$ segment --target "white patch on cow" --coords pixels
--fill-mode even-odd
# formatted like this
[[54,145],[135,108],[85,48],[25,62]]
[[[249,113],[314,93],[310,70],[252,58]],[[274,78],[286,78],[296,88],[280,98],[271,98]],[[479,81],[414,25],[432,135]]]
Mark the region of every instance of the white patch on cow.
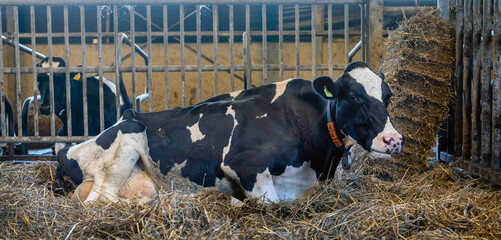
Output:
[[238,90],[240,91],[234,91],[229,93],[229,94],[233,99],[237,97],[242,91],[243,90]]
[[311,162],[304,162],[303,165],[297,168],[291,166],[287,166],[284,172],[280,175],[276,176],[272,176],[273,181],[275,188],[280,200],[287,201],[291,201],[301,196],[310,189],[315,186],[317,178],[316,173],[311,167]]
[[356,68],[347,73],[359,83],[362,84],[364,88],[368,94],[369,95],[377,99],[382,102],[382,89],[381,85],[382,83],[382,79],[376,74],[371,70],[368,68]]
[[266,201],[273,202],[277,202],[281,200],[278,195],[272,177],[271,172],[270,174],[268,167],[264,172],[260,173],[258,173],[256,177],[256,181],[251,192],[249,192],[245,191],[247,196],[247,197],[264,198],[263,200]]
[[107,150],[96,144],[96,140],[100,135],[86,141],[80,144],[70,147],[67,153],[67,159],[73,158],[77,160],[84,176],[83,181],[93,180],[94,184],[90,193],[85,202],[97,200],[117,201],[119,192],[126,181],[131,174],[134,167],[138,160],[141,158],[147,172],[151,169],[150,162],[152,162],[149,153],[147,138],[145,132],[123,134],[120,130],[114,141]]
[[257,116],[256,119],[262,118],[266,118],[267,117],[267,113],[263,114],[265,115]]
[[398,137],[402,138],[402,136],[394,127],[391,123],[390,119],[388,116],[383,131],[378,134],[373,140],[372,143],[371,150],[382,153],[386,153],[386,149],[384,145],[382,140],[383,136],[397,135]]
[[202,118],[203,114],[200,114],[199,117],[199,121],[198,121],[192,126],[187,126],[187,129],[190,131],[192,143],[194,143],[197,141],[199,141],[205,138],[205,135],[201,133],[199,126],[200,119]]
[[[107,85],[116,97],[117,92],[116,91],[116,84],[110,80],[106,78],[103,77],[103,84]],[[120,105],[123,105],[124,103],[123,96],[120,96]]]
[[65,111],[65,109],[63,109],[56,115],[62,116],[62,115]]
[[294,79],[291,78],[280,82],[273,84],[276,86],[275,95],[273,99],[271,100],[270,104],[274,104],[272,103],[279,98],[279,97],[283,95],[286,89],[287,83]]
[[163,129],[161,128],[160,128],[156,131],[161,131]]
[[[42,67],[47,68],[51,67],[50,66],[50,65],[49,61],[42,63]],[[53,67],[59,67],[60,62],[56,61],[53,61]]]
[[228,153],[230,149],[233,135],[235,129],[238,124],[238,123],[235,116],[236,116],[236,114],[235,109],[234,111],[231,105],[230,105],[227,110],[226,115],[231,115],[233,118],[233,122],[234,120],[233,126],[230,137],[228,141],[228,145],[223,148],[222,160],[224,163],[225,158]]

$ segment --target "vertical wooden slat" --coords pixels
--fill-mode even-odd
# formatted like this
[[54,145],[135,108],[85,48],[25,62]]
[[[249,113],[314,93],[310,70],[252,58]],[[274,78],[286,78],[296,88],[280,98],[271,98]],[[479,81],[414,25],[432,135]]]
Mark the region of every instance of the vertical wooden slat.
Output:
[[463,40],[464,12],[462,7],[464,4],[464,0],[456,0],[457,5],[458,7],[456,13],[456,25],[455,27],[456,31],[455,38],[456,36],[455,47],[456,45],[455,58],[456,79],[455,88],[455,100],[456,98],[454,109],[455,126],[454,133],[454,155],[458,157],[462,156],[462,138],[463,126],[462,112],[463,106],[462,95],[463,93],[462,88],[463,76],[462,78],[463,70],[462,72],[463,60]]
[[[0,40],[0,57],[0,68],[3,71],[0,71],[0,120],[0,124],[1,132],[2,136],[7,136],[6,125],[7,127],[7,120],[5,108],[5,100],[4,98],[5,94],[5,90],[4,85],[5,87],[4,77],[3,66],[4,68],[3,57],[4,52],[3,49],[3,41]],[[3,25],[2,20],[3,18],[2,13],[4,9],[0,5],[0,33],[3,32]],[[13,126],[8,126],[11,127]]]
[[197,42],[197,63],[198,67],[197,72],[198,70],[198,74],[199,102],[200,102],[202,98],[202,80],[201,61],[201,12],[201,5],[198,5],[196,11],[196,22]]
[[[132,95],[133,109],[137,111],[142,108],[138,104],[136,100],[137,93],[136,84],[136,58],[135,39],[135,9],[133,5],[131,5],[130,8],[130,28],[131,36],[130,34],[131,46],[131,77],[132,91]],[[145,93],[147,89],[146,85],[147,83],[147,79],[145,79]],[[164,44],[168,44],[165,41]],[[168,93],[167,91],[166,94]]]
[[493,156],[494,166],[497,171],[501,171],[501,11],[501,0],[494,0],[494,20],[493,25],[494,30],[493,47],[494,45],[493,54],[493,70],[494,75],[493,84],[493,124],[493,150],[494,148]]
[[328,65],[329,70],[328,71],[329,77],[333,78],[333,59],[332,36],[332,4],[329,4],[328,7],[328,59]]
[[100,131],[102,132],[104,129],[104,103],[103,98],[104,100],[103,83],[103,68],[102,70],[103,65],[102,46],[102,24],[101,7],[99,4],[97,7],[97,20],[98,42],[98,63],[99,87],[99,91],[100,107],[99,105],[100,113]]
[[469,160],[471,156],[471,111],[472,107],[471,98],[471,86],[472,70],[471,72],[472,64],[472,39],[473,35],[472,26],[472,0],[464,0],[464,37],[463,44],[464,42],[463,55],[463,99],[463,151],[462,156],[464,160]]
[[73,134],[72,125],[71,102],[71,89],[70,80],[71,82],[69,69],[70,63],[69,43],[69,39],[68,32],[69,34],[68,12],[68,6],[64,5],[63,9],[63,13],[64,35],[64,39],[65,61],[66,62],[65,69],[65,74],[66,94],[67,128],[67,132],[68,136],[72,136]]
[[[149,98],[149,111],[152,112],[153,110],[154,93],[153,89],[152,64],[152,32],[151,27],[152,23],[151,16],[151,5],[147,5],[146,7],[147,13],[147,42],[148,60],[147,77]],[[134,48],[134,46],[131,47]]]
[[483,0],[483,14],[482,37],[483,39],[481,49],[482,47],[482,61],[481,66],[482,70],[481,83],[481,100],[482,104],[481,115],[481,154],[482,162],[489,167],[491,159],[491,141],[492,99],[491,77],[492,63],[491,59],[492,39],[491,35],[492,27],[492,0]]
[[384,51],[383,36],[383,0],[369,0],[370,4],[369,14],[369,37],[368,41],[369,49],[368,61],[367,62],[371,68],[375,71],[379,68],[380,62],[383,56]]
[[246,3],[245,7],[246,27],[245,33],[246,32],[245,37],[244,35],[245,41],[244,48],[246,49],[245,52],[244,56],[245,68],[245,77],[247,80],[247,88],[251,88],[252,86],[251,71],[251,51],[250,47],[251,43],[250,30],[250,5]]
[[233,5],[229,5],[229,27],[230,35],[229,39],[230,49],[230,77],[231,91],[235,91],[235,80],[234,61],[234,21],[233,23],[234,15],[234,7]]
[[218,84],[219,86],[218,79],[218,31],[219,25],[218,20],[219,16],[218,11],[218,5],[214,4],[213,5],[213,42],[214,60],[213,64],[214,68],[214,96],[218,96]]
[[279,29],[279,81],[283,80],[283,63],[284,65],[283,58],[283,6],[281,3],[278,7]]
[[348,4],[344,4],[344,60],[345,66],[349,63],[348,56],[350,50],[349,49],[349,6]]
[[49,73],[50,105],[51,136],[55,136],[55,124],[54,103],[54,93],[53,88],[54,90],[53,67],[53,61],[52,56],[53,58],[52,41],[52,23],[51,6],[46,6],[47,12],[47,27],[48,41]]
[[480,120],[480,83],[481,51],[481,43],[482,17],[481,0],[473,0],[473,43],[472,48],[473,52],[473,67],[471,87],[472,121],[472,148],[471,153],[473,162],[479,162],[480,160],[481,133]]
[[186,103],[185,82],[185,49],[184,22],[184,5],[180,3],[180,21],[179,19],[180,25],[180,44],[181,64],[181,82],[182,102],[182,107],[186,107]]
[[[35,16],[35,8],[34,6],[30,6],[30,15],[31,35],[32,55],[33,81],[33,85],[34,107],[34,136],[38,137],[39,135],[39,103],[37,99],[38,95],[37,86],[38,86],[37,81],[37,68],[36,70],[37,60],[36,54],[37,50],[36,37],[35,23],[36,25]],[[4,56],[1,53],[0,51],[0,56]],[[0,78],[4,78],[1,75]],[[0,33],[1,31],[1,26],[0,28]],[[0,48],[2,48],[1,44]],[[0,67],[1,69],[1,64]]]
[[86,41],[85,18],[85,7],[84,5],[80,5],[80,16],[81,38],[81,42],[82,64],[82,83],[83,105],[83,109],[84,117],[83,121],[84,125],[84,136],[88,136],[88,116],[88,104],[87,91],[87,87],[86,66],[87,68],[86,59]]
[[113,25],[114,33],[113,31],[114,37],[114,53],[115,61],[114,59],[115,65],[114,63],[115,73],[115,83],[116,81],[115,90],[116,94],[115,95],[115,101],[116,117],[117,121],[120,117],[120,93],[119,84],[120,80],[119,78],[121,73],[119,68],[121,67],[121,64],[119,64],[121,61],[122,56],[121,55],[121,51],[117,48],[119,48],[119,43],[121,43],[121,40],[118,35],[119,34],[118,25],[118,6],[114,4],[113,9]]
[[296,66],[296,78],[299,78],[300,76],[300,46],[299,23],[300,21],[299,16],[299,4],[295,4],[295,46]]
[[268,75],[267,56],[267,8],[266,4],[263,4],[262,7],[262,45],[263,43],[262,52],[263,73],[262,79],[263,77],[263,84],[267,83],[268,81]]
[[13,9],[14,25],[15,35],[14,33],[15,39],[15,43],[17,43],[15,46],[15,55],[16,81],[16,102],[15,106],[16,106],[18,134],[22,132],[22,109],[21,111],[22,106],[21,101],[22,97],[21,80],[21,73],[20,68],[21,66],[19,44],[19,14],[18,7],[14,5]]
[[[169,75],[168,66],[169,66],[168,55],[168,9],[167,5],[163,5],[163,33],[164,55],[164,67],[165,89],[165,109],[170,109],[170,96],[169,92],[170,88],[169,83]],[[199,6],[197,6],[198,10]]]
[[316,21],[316,10],[315,12],[316,5],[311,5],[311,44],[312,48],[311,53],[312,51],[312,79],[316,78],[316,52],[317,54],[316,47],[316,29],[315,25]]

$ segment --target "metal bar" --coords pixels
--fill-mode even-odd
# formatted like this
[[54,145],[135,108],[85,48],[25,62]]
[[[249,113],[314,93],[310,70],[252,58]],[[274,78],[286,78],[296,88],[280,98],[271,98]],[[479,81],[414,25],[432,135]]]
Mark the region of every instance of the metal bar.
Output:
[[492,0],[484,0],[483,5],[482,44],[482,56],[481,65],[482,69],[481,78],[481,100],[482,104],[481,115],[481,155],[482,161],[486,167],[490,165],[492,155],[491,150],[492,137],[491,133],[492,129],[491,127],[492,121],[492,95],[491,80],[492,62],[491,58],[492,54],[492,40],[491,33],[493,29],[492,18]]
[[213,40],[214,60],[214,96],[218,96],[218,68],[217,70],[218,64],[218,31],[219,27],[218,18],[219,15],[218,10],[218,5],[213,4],[213,9]]
[[278,11],[279,17],[278,15],[279,21],[279,62],[280,66],[279,75],[279,79],[280,81],[283,80],[283,63],[284,65],[283,58],[283,15],[283,6],[281,3],[278,7]]
[[244,36],[245,40],[245,44],[246,54],[244,54],[246,70],[245,74],[247,81],[247,88],[251,88],[252,86],[251,71],[251,51],[250,47],[251,45],[250,40],[251,42],[250,34],[248,34],[250,31],[250,5],[246,3],[245,7],[245,11],[246,11],[245,15],[246,19],[246,33]]
[[65,35],[64,39],[65,59],[66,64],[65,65],[65,72],[66,94],[67,128],[67,135],[71,137],[73,133],[72,124],[71,101],[71,82],[69,68],[70,64],[69,49],[69,39],[68,34],[69,30],[68,23],[68,6],[64,5],[63,11],[64,21],[63,19],[64,25],[64,33]]
[[472,61],[472,0],[464,0],[464,36],[463,59],[463,66],[464,64],[463,73],[463,135],[463,155],[462,153],[463,160],[469,160],[471,156],[471,111],[472,107],[471,98],[471,81],[472,73],[471,69]]
[[262,8],[262,54],[263,72],[262,70],[263,85],[267,83],[268,81],[268,74],[267,55],[268,49],[267,36],[267,5],[263,3]]
[[230,77],[231,91],[235,91],[235,80],[234,61],[234,7],[233,5],[229,5],[229,27],[230,35],[229,39],[230,49]]
[[345,31],[344,38],[344,55],[345,65],[348,65],[349,61],[349,6],[348,4],[344,4],[344,33]]
[[181,82],[182,102],[182,107],[186,107],[186,102],[185,83],[185,54],[184,47],[185,49],[184,29],[184,5],[180,4],[180,44],[181,64]]
[[[22,132],[22,114],[21,116],[22,111],[21,98],[22,100],[21,85],[21,79],[20,64],[21,66],[20,58],[20,54],[19,45],[16,44],[15,51],[15,56],[16,78],[16,108],[18,129],[18,133]],[[15,33],[18,33],[19,31],[19,21],[18,8],[19,7],[15,6],[13,7],[14,27]],[[15,34],[15,42],[19,44],[19,35]]]
[[355,56],[357,52],[361,49],[362,45],[362,41],[359,41],[353,49],[349,51],[348,56],[348,62],[352,62],[353,57]]
[[83,142],[93,137],[90,136],[74,136],[70,137],[66,136],[40,136],[36,137],[32,136],[18,136],[14,137],[0,137],[0,141],[2,142],[9,143],[44,143],[65,142]]
[[[32,54],[34,52],[36,57],[40,59],[44,59],[46,56],[33,50],[30,48],[22,44],[16,44],[19,45],[20,51],[22,51],[28,54]],[[16,43],[13,42],[6,37],[2,35],[2,42],[12,47],[15,47]],[[28,36],[24,38],[33,38],[33,36],[37,36],[37,34],[31,33],[22,35]],[[22,34],[18,34],[21,40],[22,37],[20,35]],[[47,35],[46,33],[45,35]]]
[[[113,19],[114,47],[115,53],[114,55],[115,59],[115,63],[119,62],[121,58],[121,49],[117,49],[119,48],[119,42],[121,43],[121,41],[119,41],[118,23],[118,6],[114,4],[113,9]],[[115,101],[116,116],[117,122],[120,117],[120,91],[119,87],[120,79],[121,74],[120,73],[119,68],[121,64],[115,64],[114,68],[115,68]]]
[[456,158],[462,156],[462,130],[463,132],[462,123],[463,122],[462,115],[462,84],[462,73],[463,53],[462,55],[463,47],[463,25],[464,27],[463,18],[463,0],[456,0],[458,8],[456,12],[456,24],[455,28],[456,32],[455,35],[456,39],[455,44],[456,48],[455,55],[456,82],[455,85],[455,100],[456,98],[454,109],[454,121],[455,125],[454,136],[454,154]]
[[316,16],[315,5],[311,5],[311,36],[312,56],[312,79],[316,78],[316,25],[315,27],[316,20]]
[[471,82],[471,86],[472,118],[472,147],[471,151],[472,157],[472,162],[476,163],[480,162],[481,135],[480,118],[480,78],[481,56],[481,24],[482,26],[481,0],[473,0],[473,16],[475,16],[473,19],[473,43],[472,47],[473,53],[473,74]]
[[149,111],[152,112],[153,110],[153,103],[154,99],[153,96],[153,92],[152,65],[152,44],[151,46],[152,38],[152,34],[151,27],[152,23],[151,18],[151,5],[147,5],[146,7],[147,13],[147,34],[148,32],[147,39],[147,46],[148,56],[150,56],[147,63],[148,69],[147,76],[146,80],[148,83],[149,103]]
[[[131,59],[131,65],[132,69],[131,74],[132,94],[133,108],[136,111],[140,111],[141,107],[141,103],[137,101],[136,102],[137,94],[136,72],[136,47],[132,47],[132,46],[136,46],[135,41],[136,34],[135,33],[135,9],[131,4],[130,9],[130,23],[131,39],[130,37],[131,43],[131,51],[130,55]],[[145,93],[147,90],[147,86],[146,88],[147,80],[145,77]]]
[[360,33],[362,45],[362,52],[361,61],[365,62],[366,60],[366,19],[366,5],[364,4],[360,4],[361,12],[361,26]]
[[300,18],[299,11],[299,4],[295,4],[295,48],[296,66],[296,70],[295,68],[296,74],[296,78],[299,78],[300,76],[300,44],[299,25],[299,16]]
[[[319,36],[327,37],[329,31],[323,30],[316,30],[316,36],[321,37]],[[283,33],[284,36],[295,36],[295,31],[291,30],[284,30]],[[159,37],[163,37],[163,31],[151,32],[152,37],[158,38]],[[20,39],[31,39],[31,34],[27,33],[20,33],[19,35]],[[219,31],[218,35],[221,37],[229,37],[231,32],[227,31]],[[334,36],[344,36],[344,30],[336,30],[332,32]],[[260,31],[250,31],[250,36],[261,36],[263,31],[259,30]],[[170,31],[169,36],[178,38],[180,36],[180,32],[176,31]],[[71,38],[81,38],[80,33],[70,33],[67,35]],[[300,35],[311,35],[311,30],[299,30]],[[189,31],[184,33],[184,36],[191,36],[196,37],[196,31]],[[202,31],[200,35],[210,37],[214,33],[207,31]],[[86,37],[90,37],[97,38],[98,33],[94,32],[88,32]],[[136,37],[147,37],[147,32],[136,32]],[[64,38],[64,33],[53,33],[53,38]],[[36,36],[38,38],[47,38],[48,34],[46,33],[37,33]],[[113,33],[105,33],[105,32],[101,35],[106,38],[110,38],[113,37]],[[266,33],[269,35],[274,35],[278,36],[279,32],[271,30]],[[234,31],[234,34],[243,34],[245,31]],[[358,34],[353,34],[353,36],[358,36]],[[193,52],[197,51],[193,48]],[[43,56],[38,58],[43,59]]]
[[54,90],[53,68],[53,62],[52,41],[52,21],[51,8],[52,7],[48,6],[46,7],[47,11],[47,25],[48,41],[49,73],[50,105],[50,110],[51,132],[51,136],[55,136],[56,135],[55,130],[55,125],[54,104],[54,93],[53,88]]
[[501,171],[501,104],[501,0],[494,0],[494,20],[493,25],[494,30],[493,47],[494,45],[493,54],[494,52],[493,60],[494,58],[493,67],[494,73],[493,90],[493,118],[492,122],[494,123],[493,136],[493,146],[494,152],[493,159],[496,172],[497,171]]
[[[6,99],[3,97],[6,96],[4,86],[4,72],[0,70],[0,120],[1,136],[7,136],[7,132],[6,129],[7,125],[6,108]],[[0,57],[0,68],[3,69],[4,67],[3,58],[4,54],[3,47],[3,41],[0,41]],[[3,32],[3,25],[2,21],[3,17],[2,15],[4,7],[0,6],[0,33]],[[3,35],[2,38],[3,40]]]
[[[303,1],[295,0],[246,0],[245,4],[292,4],[298,3],[299,4],[313,4],[344,3],[348,3],[353,4],[366,2],[366,0],[301,0]],[[42,2],[38,0],[25,0],[21,1],[17,0],[3,0],[0,4],[0,6],[5,5],[62,5],[79,5],[83,2],[80,0],[46,0]],[[113,5],[139,5],[144,4],[144,0],[109,0],[105,1],[101,0],[86,0],[83,4],[88,5],[98,5],[102,4]],[[169,0],[168,3],[171,4],[205,4],[208,2],[205,0]],[[221,4],[235,4],[235,0],[212,0],[211,3],[220,5]],[[164,0],[149,0],[148,3],[152,5],[161,5],[167,2]]]
[[328,73],[331,78],[333,77],[333,70],[332,68],[333,62],[332,35],[332,4],[329,4],[328,7],[328,59],[329,71]]
[[164,27],[163,25],[164,43],[164,65],[165,85],[165,109],[170,109],[170,96],[169,92],[170,88],[169,83],[169,77],[168,68],[169,64],[168,57],[168,39],[169,35],[168,26],[168,18],[167,13],[168,15],[168,10],[167,5],[163,5],[163,19]]
[[198,101],[201,102],[202,100],[202,92],[203,94],[202,85],[202,71],[200,67],[202,63],[201,62],[201,33],[201,6],[197,5],[196,21],[197,41],[197,65],[199,66],[198,73]]
[[99,78],[99,96],[100,102],[99,106],[100,118],[100,131],[101,133],[104,129],[104,103],[103,98],[104,100],[103,83],[103,66],[102,45],[102,26],[101,7],[99,4],[97,7],[97,20],[98,42],[98,60],[99,74],[98,72]]
[[[35,136],[39,136],[39,111],[38,92],[37,73],[36,68],[37,62],[36,39],[35,35],[34,35],[36,31],[35,24],[36,24],[35,17],[35,8],[34,6],[30,6],[30,21],[32,37],[31,41],[32,49],[32,53],[33,81],[33,85],[34,107],[34,134]],[[0,31],[1,33],[1,28]],[[1,45],[0,48],[2,47]]]
[[88,136],[89,129],[88,118],[88,105],[88,100],[87,91],[88,93],[87,84],[87,80],[86,73],[87,75],[86,48],[86,41],[85,18],[85,6],[81,5],[80,6],[80,17],[81,37],[81,41],[82,63],[82,86],[83,106],[83,110],[84,116],[83,120],[84,126],[84,136]]

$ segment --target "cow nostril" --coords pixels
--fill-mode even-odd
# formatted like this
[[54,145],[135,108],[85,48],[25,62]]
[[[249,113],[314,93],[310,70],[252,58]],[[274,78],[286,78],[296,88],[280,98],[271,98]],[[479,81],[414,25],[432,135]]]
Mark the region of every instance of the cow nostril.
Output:
[[387,138],[383,136],[382,141],[383,139],[383,141],[386,145],[390,145],[391,141],[390,143],[391,139],[390,137],[390,141],[386,139]]

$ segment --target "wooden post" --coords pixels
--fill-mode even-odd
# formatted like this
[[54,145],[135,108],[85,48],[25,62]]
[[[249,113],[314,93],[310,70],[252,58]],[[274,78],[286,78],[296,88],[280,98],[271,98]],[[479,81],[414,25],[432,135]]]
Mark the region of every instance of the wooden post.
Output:
[[370,0],[369,15],[369,53],[368,64],[373,70],[377,72],[379,68],[383,55],[383,0]]
[[455,116],[454,144],[455,148],[454,154],[456,158],[462,155],[462,139],[463,132],[462,124],[463,126],[462,111],[463,107],[462,96],[463,93],[462,88],[463,76],[462,78],[463,69],[462,71],[463,63],[463,47],[462,49],[463,41],[463,19],[464,19],[462,6],[464,5],[463,0],[456,0],[456,24],[455,28],[456,32],[456,41],[455,45],[456,49],[456,58],[455,67],[456,71],[455,98],[456,99],[454,108]]
[[472,126],[471,130],[472,138],[472,149],[471,153],[472,157],[472,162],[480,162],[480,151],[481,137],[480,116],[480,88],[481,46],[480,47],[481,41],[482,10],[481,8],[482,0],[473,0],[473,43],[472,47],[473,59],[473,69],[471,87],[472,121]]
[[[323,31],[324,29],[324,22],[325,24],[324,15],[324,5],[314,5],[315,7],[315,12],[316,16],[315,21],[316,19],[315,25],[315,29],[318,31]],[[316,57],[316,64],[322,64],[323,62],[323,51],[324,53],[323,46],[323,37],[321,36],[316,36],[315,40],[316,42],[316,52],[314,53]],[[319,74],[324,75],[326,74],[323,71]]]
[[483,40],[482,45],[482,79],[481,83],[482,87],[481,96],[482,105],[481,122],[481,154],[482,162],[489,167],[491,159],[491,142],[492,106],[492,101],[491,74],[492,64],[491,57],[492,39],[491,35],[492,27],[492,0],[484,0],[483,7],[483,23],[482,36]]
[[493,71],[494,75],[493,84],[493,120],[492,118],[493,126],[493,159],[496,171],[501,171],[501,12],[501,0],[494,0],[494,32],[493,47],[494,45],[493,54]]
[[470,160],[471,154],[471,111],[472,107],[471,100],[471,83],[472,71],[471,72],[472,61],[472,0],[464,0],[464,21],[463,64],[463,152],[462,156],[464,160]]

